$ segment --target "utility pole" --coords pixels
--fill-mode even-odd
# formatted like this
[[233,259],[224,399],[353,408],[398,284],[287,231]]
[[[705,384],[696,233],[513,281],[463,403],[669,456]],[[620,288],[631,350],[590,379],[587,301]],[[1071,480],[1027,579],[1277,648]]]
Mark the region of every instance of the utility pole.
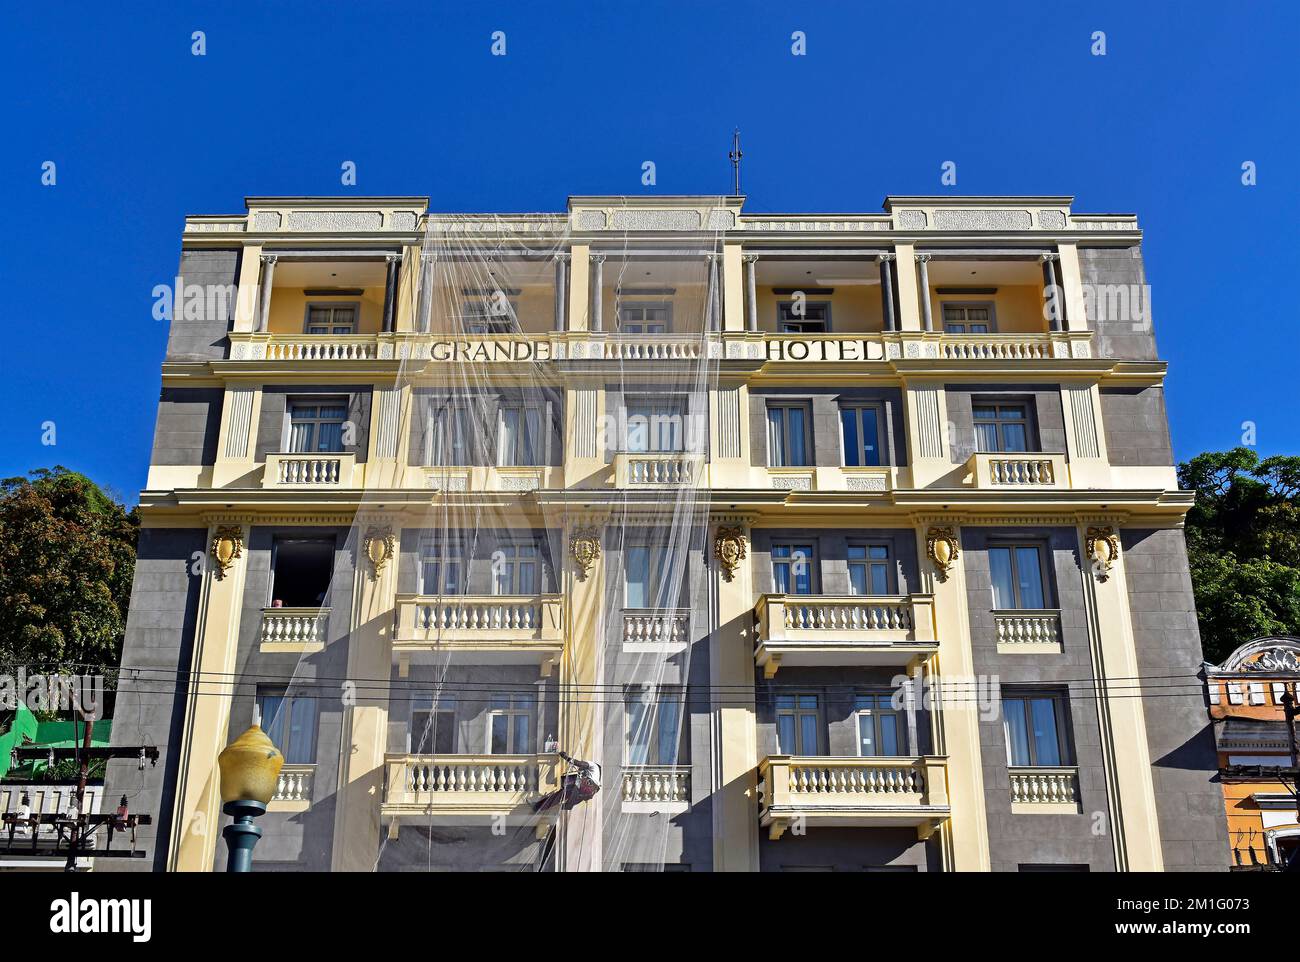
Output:
[[[69,851],[64,871],[75,872],[77,868],[77,859],[81,830],[84,820],[85,794],[88,780],[90,753],[94,723],[93,715],[83,717],[85,728],[83,750],[79,754],[79,778],[75,796],[76,816],[71,827]],[[76,731],[76,718],[74,713],[74,744]]]
[[[1297,803],[1297,821],[1300,821],[1300,749],[1297,745],[1296,736],[1296,719],[1300,712],[1295,694],[1295,683],[1285,688],[1281,700],[1288,732],[1288,744],[1293,784],[1293,794]],[[1282,870],[1292,872],[1300,872],[1300,848],[1298,848]]]

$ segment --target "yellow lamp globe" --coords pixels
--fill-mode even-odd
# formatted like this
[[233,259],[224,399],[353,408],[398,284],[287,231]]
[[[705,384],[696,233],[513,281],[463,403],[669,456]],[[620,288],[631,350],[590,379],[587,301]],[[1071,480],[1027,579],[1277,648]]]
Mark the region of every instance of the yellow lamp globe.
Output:
[[254,724],[221,752],[218,758],[222,803],[251,800],[267,805],[275,793],[279,774],[284,763],[284,757],[258,725]]

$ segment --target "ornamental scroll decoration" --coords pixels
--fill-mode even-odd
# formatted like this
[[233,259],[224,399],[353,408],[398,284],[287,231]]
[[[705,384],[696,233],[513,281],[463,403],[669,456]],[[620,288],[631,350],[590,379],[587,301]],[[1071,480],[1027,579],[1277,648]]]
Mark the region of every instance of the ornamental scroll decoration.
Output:
[[1093,571],[1099,581],[1106,581],[1120,553],[1120,545],[1118,537],[1111,526],[1088,527],[1086,534],[1085,551],[1091,563]]
[[747,541],[742,528],[731,526],[718,526],[714,543],[714,554],[721,567],[723,577],[726,582],[732,581],[740,564],[747,556]]
[[391,526],[381,528],[377,526],[372,526],[366,530],[363,542],[363,550],[371,565],[371,580],[377,580],[383,569],[395,555],[396,542]]
[[960,548],[954,527],[930,527],[927,533],[926,554],[936,567],[938,576],[941,581],[946,581],[949,572],[959,557]]
[[593,525],[576,529],[570,539],[570,554],[577,565],[580,580],[585,580],[594,564],[601,557],[600,531]]
[[223,578],[237,559],[241,558],[244,545],[242,529],[238,526],[220,526],[215,533],[210,548],[210,553],[217,567],[216,573],[218,578]]

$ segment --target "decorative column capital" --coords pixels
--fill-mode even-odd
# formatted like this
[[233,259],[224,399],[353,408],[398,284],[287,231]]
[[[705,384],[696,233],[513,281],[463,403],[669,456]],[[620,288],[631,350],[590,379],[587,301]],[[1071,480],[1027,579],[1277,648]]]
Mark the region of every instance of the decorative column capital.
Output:
[[[897,258],[897,254],[893,252],[882,252],[877,255],[877,260],[882,263],[889,262],[894,262]],[[923,255],[928,258],[929,255]]]
[[274,265],[278,259],[278,254],[272,253],[264,253],[259,256],[263,265]]
[[554,260],[561,263],[566,263],[570,261],[571,257],[571,252],[563,251],[561,252],[556,252],[553,256]]
[[1059,253],[1048,252],[1040,255],[1039,259],[1040,263],[1044,263],[1053,262],[1059,260]]
[[915,253],[915,262],[923,264],[929,262],[933,256],[929,253]]
[[594,264],[603,264],[606,259],[607,253],[594,251],[589,254],[589,261]]
[[390,252],[385,254],[385,261],[391,265],[397,263],[402,259],[400,254]]
[[755,264],[760,258],[760,254],[748,253],[742,255],[742,261],[747,264]]

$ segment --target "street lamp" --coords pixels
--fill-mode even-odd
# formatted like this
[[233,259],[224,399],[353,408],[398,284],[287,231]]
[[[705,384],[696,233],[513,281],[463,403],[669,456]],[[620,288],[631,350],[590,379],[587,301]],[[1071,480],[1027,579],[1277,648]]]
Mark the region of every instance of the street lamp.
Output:
[[222,831],[229,850],[227,870],[231,872],[251,872],[252,850],[263,833],[253,820],[264,813],[275,792],[284,757],[256,722],[219,754],[218,761],[223,812],[234,817],[234,822]]

